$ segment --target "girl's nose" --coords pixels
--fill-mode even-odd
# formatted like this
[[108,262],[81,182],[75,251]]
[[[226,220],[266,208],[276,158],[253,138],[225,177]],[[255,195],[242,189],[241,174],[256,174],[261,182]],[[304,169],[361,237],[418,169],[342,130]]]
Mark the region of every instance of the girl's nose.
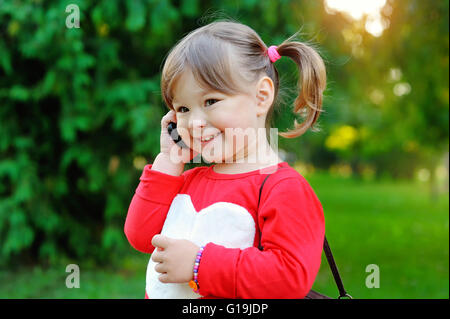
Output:
[[204,119],[200,118],[196,117],[198,118],[191,119],[189,124],[189,128],[193,130],[198,129],[203,129],[206,125],[206,121]]
[[204,129],[206,125],[206,121],[204,119],[197,117],[196,117],[191,120],[189,125],[190,131],[191,136],[195,139],[200,139],[202,135],[203,129]]

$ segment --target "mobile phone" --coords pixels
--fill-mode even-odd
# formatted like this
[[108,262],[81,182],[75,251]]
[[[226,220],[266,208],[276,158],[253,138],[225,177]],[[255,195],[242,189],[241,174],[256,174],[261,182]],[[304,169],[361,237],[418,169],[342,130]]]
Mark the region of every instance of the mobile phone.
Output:
[[179,147],[183,148],[187,148],[187,147],[184,142],[183,142],[181,137],[178,133],[176,129],[177,126],[175,122],[169,122],[167,129],[169,134],[173,140]]

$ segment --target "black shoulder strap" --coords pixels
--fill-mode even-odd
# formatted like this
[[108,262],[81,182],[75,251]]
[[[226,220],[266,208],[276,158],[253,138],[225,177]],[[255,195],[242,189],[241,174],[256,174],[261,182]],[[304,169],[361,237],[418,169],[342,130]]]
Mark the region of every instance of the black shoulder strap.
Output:
[[[324,241],[323,248],[329,265],[340,294],[338,298],[350,297],[346,291],[343,285],[337,266],[335,262],[330,248],[327,240],[325,235]],[[258,204],[257,208],[257,214],[259,211],[259,206],[263,187],[266,181],[271,174],[268,174],[265,178],[261,185],[259,192]],[[262,231],[260,231],[259,243],[258,247],[260,250],[264,250],[261,244]],[[258,215],[256,219],[258,221]],[[258,224],[258,229],[260,229],[259,226]],[[278,168],[281,169],[283,168]]]

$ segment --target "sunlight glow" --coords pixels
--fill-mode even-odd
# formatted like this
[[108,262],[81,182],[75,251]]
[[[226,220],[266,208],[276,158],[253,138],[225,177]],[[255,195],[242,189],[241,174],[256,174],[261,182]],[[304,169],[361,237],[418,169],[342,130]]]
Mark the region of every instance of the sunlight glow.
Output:
[[365,15],[374,15],[380,12],[386,3],[386,0],[370,0],[366,1],[356,0],[325,0],[326,7],[332,11],[338,11],[345,12],[349,15],[356,20],[361,19]]
[[394,86],[393,90],[395,95],[397,96],[401,96],[409,94],[411,91],[411,86],[410,84],[406,82],[401,82],[403,83],[398,83]]
[[325,8],[328,14],[333,14],[337,12],[341,12],[352,18],[354,20],[359,20],[366,16],[367,18],[365,26],[366,31],[376,37],[381,36],[383,30],[389,26],[389,21],[381,17],[381,10],[386,6],[386,0],[367,0],[363,1],[359,0],[325,0]]

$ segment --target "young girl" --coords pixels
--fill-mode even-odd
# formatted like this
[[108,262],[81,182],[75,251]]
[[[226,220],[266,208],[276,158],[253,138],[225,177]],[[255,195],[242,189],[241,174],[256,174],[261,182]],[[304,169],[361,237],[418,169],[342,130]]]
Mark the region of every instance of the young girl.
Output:
[[[160,152],[152,163],[145,167],[130,205],[124,229],[130,244],[137,250],[152,254],[148,265],[145,298],[304,298],[311,288],[319,269],[324,238],[324,219],[322,207],[314,192],[305,179],[285,162],[279,159],[276,152],[268,144],[267,138],[259,139],[250,133],[242,145],[236,145],[236,137],[228,132],[270,128],[270,119],[279,89],[279,76],[274,64],[281,56],[291,58],[299,68],[301,90],[294,104],[294,112],[305,114],[305,121],[300,125],[295,120],[295,129],[278,135],[288,138],[298,137],[315,123],[321,110],[326,73],[322,59],[312,48],[300,42],[287,40],[277,47],[267,47],[255,31],[249,27],[236,22],[220,21],[202,27],[190,33],[172,49],[164,64],[161,81],[162,95],[170,111],[162,118],[162,124]],[[179,133],[187,147],[181,148],[174,143],[167,130],[169,122],[175,122]],[[185,163],[200,153],[204,160],[215,165],[197,167],[183,172]],[[264,160],[254,155],[264,149],[270,149]],[[269,172],[271,176],[266,181],[260,195],[261,186]]]

